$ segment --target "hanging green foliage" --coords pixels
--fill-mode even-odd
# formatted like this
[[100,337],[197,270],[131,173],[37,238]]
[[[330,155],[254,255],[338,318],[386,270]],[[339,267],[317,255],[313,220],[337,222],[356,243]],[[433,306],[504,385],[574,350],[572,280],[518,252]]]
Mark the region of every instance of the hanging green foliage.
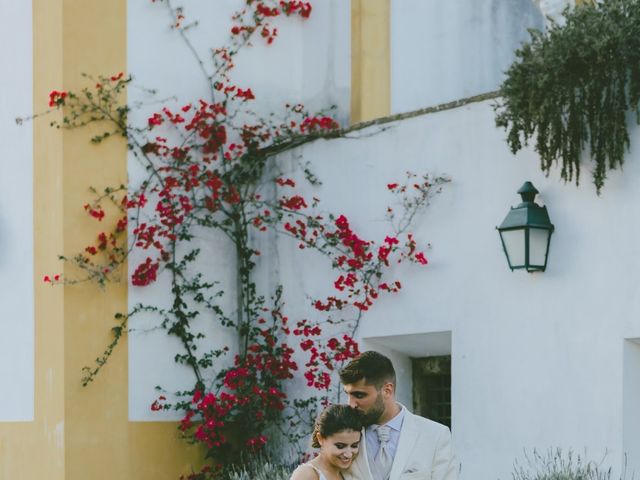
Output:
[[540,156],[541,168],[547,175],[554,164],[561,164],[561,178],[579,183],[581,157],[588,152],[594,163],[593,181],[599,194],[604,184],[608,170],[622,166],[629,141],[627,112],[635,110],[636,120],[640,122],[640,0],[609,0],[565,10],[565,25],[553,24],[546,33],[531,30],[531,41],[516,52],[517,59],[506,72],[506,79],[501,87],[501,98],[496,106],[496,124],[508,131],[507,141],[514,154],[535,135],[535,148]]

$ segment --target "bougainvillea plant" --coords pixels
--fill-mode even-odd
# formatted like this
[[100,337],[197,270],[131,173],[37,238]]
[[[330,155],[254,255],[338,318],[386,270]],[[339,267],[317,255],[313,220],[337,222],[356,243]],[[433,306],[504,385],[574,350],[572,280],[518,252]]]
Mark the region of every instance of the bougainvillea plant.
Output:
[[[91,85],[79,92],[51,91],[49,106],[64,109],[64,117],[58,128],[76,128],[92,123],[109,126],[91,140],[98,144],[113,136],[122,136],[148,174],[139,186],[121,185],[94,192],[96,198],[82,208],[101,226],[94,241],[78,254],[61,258],[85,272],[76,279],[50,275],[43,279],[52,284],[92,280],[102,285],[120,278],[126,260],[141,259],[130,267],[131,288],[144,288],[164,277],[169,280],[169,306],[137,304],[127,313],[117,314],[113,340],[94,366],[85,368],[84,385],[92,382],[127,329],[130,318],[142,312],[154,315],[163,329],[182,343],[183,351],[174,358],[194,376],[193,389],[172,394],[160,390],[151,410],[176,409],[184,416],[178,426],[186,440],[205,446],[206,466],[189,477],[193,479],[219,478],[224,472],[283,435],[291,445],[307,434],[318,407],[331,401],[336,372],[342,364],[360,353],[354,337],[361,319],[380,296],[396,293],[403,287],[399,279],[390,277],[392,264],[408,261],[425,266],[427,259],[408,230],[415,215],[448,179],[410,174],[403,181],[380,186],[400,205],[387,211],[391,232],[378,242],[363,238],[355,230],[356,221],[321,210],[320,200],[308,197],[294,179],[280,174],[276,155],[320,138],[338,138],[346,133],[327,112],[309,113],[301,104],[288,105],[271,120],[257,119],[252,106],[258,100],[249,86],[232,84],[229,76],[236,53],[256,38],[271,46],[279,34],[271,21],[281,15],[301,22],[313,15],[310,2],[247,0],[243,10],[234,15],[227,47],[214,49],[209,71],[197,57],[210,86],[210,96],[171,108],[166,106],[148,116],[144,125],[131,126],[123,94],[132,79],[122,73],[91,79]],[[256,238],[270,233],[289,237],[302,250],[311,250],[325,256],[336,274],[331,280],[334,294],[310,300],[311,316],[294,320],[287,318],[282,285],[270,292],[255,279],[260,257]],[[199,268],[198,238],[209,232],[228,241],[219,248],[234,251],[236,283],[234,314],[225,313],[218,302],[224,282]],[[195,318],[217,322],[217,329],[233,329],[238,343],[214,349],[204,334],[193,327]],[[166,0],[162,2],[171,15],[172,26],[194,53],[187,34],[184,12]],[[305,384],[311,393],[299,398],[291,395],[294,382]],[[312,183],[317,181],[310,171],[305,176]],[[106,212],[119,211],[115,218]]]

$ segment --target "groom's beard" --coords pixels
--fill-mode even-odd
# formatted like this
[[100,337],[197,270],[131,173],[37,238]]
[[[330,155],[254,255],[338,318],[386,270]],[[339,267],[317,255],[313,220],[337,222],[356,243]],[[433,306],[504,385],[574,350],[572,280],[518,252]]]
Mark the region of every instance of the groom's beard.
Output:
[[384,405],[382,395],[378,394],[374,405],[370,408],[368,412],[364,413],[363,421],[365,426],[369,426],[376,423],[384,413]]

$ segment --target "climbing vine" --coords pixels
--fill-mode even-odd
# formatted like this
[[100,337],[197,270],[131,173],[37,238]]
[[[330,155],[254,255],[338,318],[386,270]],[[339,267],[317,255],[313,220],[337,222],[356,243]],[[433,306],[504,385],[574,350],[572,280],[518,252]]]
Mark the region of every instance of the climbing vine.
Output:
[[[43,280],[51,284],[93,281],[101,285],[118,280],[127,261],[131,263],[129,281],[132,289],[143,288],[163,280],[170,301],[163,305],[138,303],[129,312],[116,314],[112,341],[92,367],[85,367],[83,385],[89,385],[104,366],[137,314],[154,315],[160,328],[180,342],[183,351],[174,358],[193,378],[193,388],[178,392],[160,391],[150,408],[154,411],[172,409],[181,412],[180,431],[186,440],[205,447],[206,465],[190,479],[218,478],[283,434],[291,445],[308,432],[317,407],[330,401],[339,365],[360,353],[354,337],[362,317],[381,296],[399,292],[403,283],[392,275],[391,266],[404,261],[426,266],[428,260],[409,230],[414,218],[448,179],[410,173],[381,187],[395,201],[386,211],[391,231],[378,241],[363,238],[356,230],[356,223],[342,214],[324,211],[320,199],[308,196],[298,182],[278,170],[277,155],[314,140],[343,137],[350,131],[339,126],[330,111],[310,112],[301,104],[291,104],[265,119],[257,115],[252,105],[259,100],[249,86],[234,84],[229,76],[238,50],[260,40],[271,46],[279,34],[272,21],[280,16],[303,22],[313,14],[310,2],[246,0],[244,8],[233,16],[227,46],[215,49],[207,62],[197,54],[187,35],[196,22],[189,22],[185,12],[167,0],[154,2],[169,12],[171,26],[192,53],[209,85],[209,96],[174,106],[165,105],[147,117],[144,125],[132,125],[124,94],[132,79],[123,73],[87,78],[90,85],[78,92],[54,90],[49,95],[49,107],[64,110],[63,120],[53,126],[70,130],[95,123],[104,129],[90,140],[98,145],[117,135],[125,138],[134,157],[143,165],[147,176],[138,184],[93,189],[94,199],[82,208],[100,227],[94,241],[81,252],[60,258],[83,272],[76,278],[48,274]],[[293,320],[287,316],[283,285],[268,290],[255,278],[261,256],[259,236],[271,234],[288,237],[302,250],[311,250],[325,257],[335,272],[332,295],[307,300],[313,315]],[[235,284],[200,267],[202,239],[235,254]],[[237,343],[214,348],[207,332],[225,329],[235,332]],[[314,392],[299,398],[291,396],[291,385],[298,380]],[[234,293],[234,307],[228,312],[220,306],[225,287]],[[307,166],[304,177],[312,185],[320,182]]]
[[581,160],[587,150],[593,162],[593,182],[599,195],[604,185],[608,171],[622,167],[625,153],[629,146],[628,113],[633,112],[640,121],[640,2],[636,0],[609,0],[604,2],[593,2],[564,12],[566,22],[551,25],[547,32],[531,31],[532,39],[516,52],[517,60],[507,71],[497,106],[496,124],[508,130],[507,141],[514,154],[535,137],[535,148],[539,155],[541,168],[547,175],[554,165],[560,164],[560,175],[566,181],[580,182]]

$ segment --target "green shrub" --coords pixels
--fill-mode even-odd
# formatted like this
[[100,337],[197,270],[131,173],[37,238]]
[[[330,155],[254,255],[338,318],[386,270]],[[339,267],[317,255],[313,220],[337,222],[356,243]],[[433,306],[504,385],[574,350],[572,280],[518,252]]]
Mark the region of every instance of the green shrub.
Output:
[[501,87],[501,98],[496,106],[496,125],[507,130],[507,142],[514,154],[534,138],[542,170],[547,173],[556,162],[561,164],[561,177],[566,181],[579,180],[581,156],[587,148],[593,160],[593,181],[599,194],[609,170],[621,168],[630,143],[627,121],[629,112],[634,112],[640,121],[640,0],[608,0],[565,11],[566,23],[552,25],[547,32],[531,31],[531,41],[524,44],[516,53],[517,59],[506,72],[506,78]]

